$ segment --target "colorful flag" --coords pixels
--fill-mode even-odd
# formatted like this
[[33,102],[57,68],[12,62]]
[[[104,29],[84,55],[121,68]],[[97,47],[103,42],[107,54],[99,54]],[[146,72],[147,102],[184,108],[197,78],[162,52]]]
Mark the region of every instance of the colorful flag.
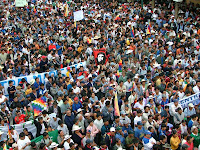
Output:
[[37,99],[33,101],[32,102],[32,107],[34,112],[34,116],[38,116],[46,107],[47,109],[46,101],[44,97]]
[[91,44],[92,43],[92,39],[88,38],[87,40],[87,44]]
[[65,8],[65,12],[64,16],[67,17],[68,15],[68,4],[66,4]]
[[10,139],[12,137],[11,134],[9,121],[7,120],[8,133],[8,138]]
[[121,19],[119,15],[117,15],[114,20],[120,21],[119,20]]
[[120,58],[118,71],[121,73],[122,71],[122,60]]
[[134,37],[135,36],[134,32],[134,28],[132,26],[131,29],[131,37]]
[[131,85],[128,89],[129,92],[133,91],[134,87],[134,83],[133,81],[132,86]]
[[33,8],[34,13],[36,13],[36,9],[34,5],[34,10]]
[[150,21],[149,21],[146,32],[146,34],[151,34],[151,26]]
[[74,23],[75,29],[77,27],[76,22],[75,20]]
[[6,143],[3,148],[3,150],[7,150]]
[[116,116],[120,116],[119,107],[118,103],[117,92],[115,94],[114,109],[114,115]]

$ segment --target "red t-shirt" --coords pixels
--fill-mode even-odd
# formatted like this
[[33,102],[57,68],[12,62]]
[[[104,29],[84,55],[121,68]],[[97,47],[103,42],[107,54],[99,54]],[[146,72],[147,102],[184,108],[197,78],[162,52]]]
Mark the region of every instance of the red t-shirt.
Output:
[[19,121],[17,121],[17,115],[15,118],[15,122],[16,124],[20,124],[25,122],[25,115],[23,114],[19,117]]
[[193,145],[193,141],[190,145],[187,141],[185,144],[189,146],[188,150],[193,150],[194,146]]
[[49,45],[49,51],[53,49],[56,50],[56,46],[54,45]]

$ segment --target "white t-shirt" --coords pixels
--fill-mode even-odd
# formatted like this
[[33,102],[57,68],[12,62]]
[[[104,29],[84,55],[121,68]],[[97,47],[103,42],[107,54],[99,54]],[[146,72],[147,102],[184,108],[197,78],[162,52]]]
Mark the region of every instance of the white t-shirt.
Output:
[[[66,141],[64,144],[64,148],[65,150],[69,150],[70,148],[69,143]],[[70,143],[74,143],[72,139],[70,139]]]
[[[17,143],[19,150],[21,150],[26,144],[31,142],[29,138],[28,138],[26,135],[24,140],[19,139]],[[31,148],[28,146],[23,150],[28,150]]]
[[1,103],[5,100],[6,96],[2,95],[2,98],[0,98],[0,103]]
[[138,125],[136,124],[140,121],[142,121],[142,117],[140,116],[141,117],[136,116],[134,119],[134,125]]
[[138,108],[144,112],[144,105],[145,107],[144,101],[142,105],[138,102],[136,102],[134,106],[134,108]]

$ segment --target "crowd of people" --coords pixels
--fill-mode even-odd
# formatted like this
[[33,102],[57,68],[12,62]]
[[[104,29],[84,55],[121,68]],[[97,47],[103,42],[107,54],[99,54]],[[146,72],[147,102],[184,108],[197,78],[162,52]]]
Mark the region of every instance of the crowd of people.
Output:
[[[112,1],[94,0],[83,1],[77,0],[73,1],[67,0],[27,0],[27,4],[23,7],[15,7],[15,1],[1,0],[0,5],[0,81],[9,80],[9,86],[6,90],[3,85],[0,85],[0,125],[9,127],[9,133],[4,140],[1,135],[6,131],[0,131],[0,145],[1,149],[7,148],[15,150],[89,150],[93,149],[108,150],[182,150],[200,150],[200,103],[189,103],[185,108],[178,102],[182,99],[200,93],[200,8],[198,4],[186,4],[184,0],[179,6],[178,17],[175,19],[175,2],[171,0],[157,0],[154,7],[150,1],[130,0]],[[47,108],[36,117],[32,108],[32,101],[42,97],[46,100]],[[25,123],[27,121],[32,121],[36,127],[36,136],[28,128],[23,128],[23,132],[18,133],[12,125]],[[97,63],[98,59],[94,57],[94,50],[98,51],[100,49],[105,51],[103,63]],[[28,82],[25,77],[29,75],[35,75],[46,72],[44,82],[37,78]],[[74,21],[73,11],[84,10],[84,19],[80,21]],[[51,139],[48,133],[58,129],[58,136],[56,142]],[[13,81],[17,77],[23,77],[17,86]],[[67,73],[63,75],[59,69],[67,67]],[[42,135],[43,139],[39,142],[31,141]],[[48,72],[57,70],[57,75],[49,75]],[[76,65],[82,62],[86,63],[86,66]],[[118,108],[116,102],[118,98]],[[8,96],[4,95],[7,91]],[[116,115],[119,110],[120,114]]]

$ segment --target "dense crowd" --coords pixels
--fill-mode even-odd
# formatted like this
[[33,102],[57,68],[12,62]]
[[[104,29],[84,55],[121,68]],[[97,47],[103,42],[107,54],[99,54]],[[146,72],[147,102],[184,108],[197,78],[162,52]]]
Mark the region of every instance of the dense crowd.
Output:
[[[7,90],[0,84],[0,125],[9,127],[9,133],[4,140],[1,135],[6,131],[0,131],[0,147],[15,150],[82,150],[98,149],[103,150],[170,150],[200,150],[200,103],[189,103],[185,108],[178,102],[182,99],[191,96],[200,92],[200,6],[183,2],[179,6],[178,17],[175,19],[175,3],[171,0],[156,0],[154,9],[151,2],[135,0],[131,1],[106,1],[100,0],[90,1],[40,0],[27,0],[27,5],[21,8],[15,6],[14,0],[1,0],[0,5],[0,81],[10,80]],[[45,98],[48,107],[35,117],[31,102],[38,98]],[[23,132],[18,133],[12,125],[25,123],[27,121],[32,121],[36,127],[36,136],[28,128],[23,128]],[[31,75],[36,75],[47,71],[43,84],[38,77],[28,82],[25,77]],[[74,21],[73,11],[84,10],[84,19],[80,21]],[[105,58],[94,58],[94,50],[105,49]],[[58,130],[57,142],[53,141],[47,133]],[[16,86],[13,80],[18,77],[24,77]],[[33,142],[32,140],[43,135],[41,142]],[[59,69],[67,67],[67,73],[63,75]],[[120,115],[116,115],[118,111],[115,100],[117,97]],[[53,74],[49,76],[48,72],[57,70],[57,76]],[[97,63],[98,59],[105,59],[104,63]],[[77,65],[81,62],[87,66]],[[5,90],[9,95],[5,96]]]

